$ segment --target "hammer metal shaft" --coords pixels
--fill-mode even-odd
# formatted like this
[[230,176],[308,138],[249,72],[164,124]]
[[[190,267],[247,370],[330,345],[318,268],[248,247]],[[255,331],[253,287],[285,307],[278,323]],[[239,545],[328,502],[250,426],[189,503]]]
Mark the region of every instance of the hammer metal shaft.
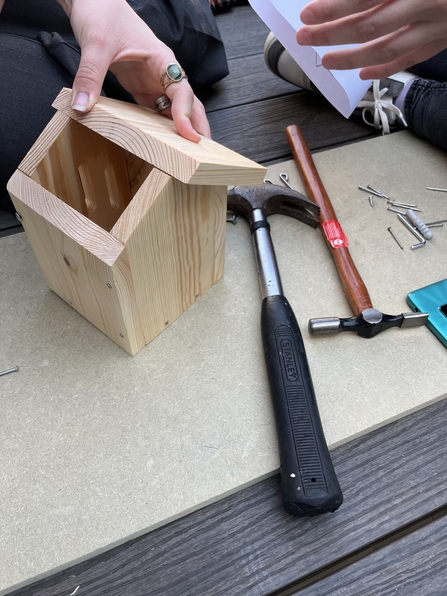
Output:
[[[262,226],[257,229],[256,233],[252,233],[252,238],[256,257],[261,294],[263,299],[268,296],[282,295],[283,291],[274,249],[270,232],[267,226]],[[255,209],[250,215],[250,223],[252,227],[267,221],[264,212],[260,209]]]

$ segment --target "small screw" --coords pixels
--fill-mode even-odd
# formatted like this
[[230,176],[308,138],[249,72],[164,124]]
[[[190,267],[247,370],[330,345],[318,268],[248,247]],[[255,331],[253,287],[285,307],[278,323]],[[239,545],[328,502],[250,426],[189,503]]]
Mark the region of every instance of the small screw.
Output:
[[234,224],[235,225],[236,225],[238,220],[238,216],[235,214],[231,215],[227,215],[226,220],[226,222],[229,222]]
[[17,212],[15,212],[15,216],[18,221],[22,222],[22,218],[21,215]]
[[374,195],[369,195],[368,200],[369,198],[369,202],[372,208],[373,206],[374,208],[373,196]]
[[167,319],[165,322],[165,325],[168,325],[169,323],[169,322]]
[[107,287],[110,289],[112,289],[112,285],[109,283],[107,283]]
[[20,367],[16,366],[15,367],[5,370],[1,372],[0,371],[0,376],[3,376],[14,372],[18,372]]
[[120,337],[123,338],[124,338],[124,336],[121,332],[120,334]]

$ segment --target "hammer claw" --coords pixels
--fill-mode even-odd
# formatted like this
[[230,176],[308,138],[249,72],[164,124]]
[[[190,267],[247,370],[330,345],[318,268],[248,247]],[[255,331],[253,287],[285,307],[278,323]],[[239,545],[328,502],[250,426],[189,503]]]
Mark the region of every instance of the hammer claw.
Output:
[[273,184],[264,184],[263,186],[253,187],[236,186],[228,191],[227,200],[227,208],[230,210],[240,214],[249,220],[250,216],[254,209],[261,209],[268,216],[274,214],[283,214],[294,218],[314,228],[318,227],[319,208],[315,203],[297,191],[281,186]]

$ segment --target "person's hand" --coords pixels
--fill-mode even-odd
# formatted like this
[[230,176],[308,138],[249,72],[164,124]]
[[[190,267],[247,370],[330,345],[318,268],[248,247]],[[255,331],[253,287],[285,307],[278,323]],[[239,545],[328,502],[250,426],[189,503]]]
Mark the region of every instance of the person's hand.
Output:
[[172,118],[179,134],[192,141],[200,142],[200,135],[211,136],[208,121],[202,104],[195,96],[186,78],[171,84],[163,91],[161,77],[168,64],[177,62],[173,52],[159,40],[145,23],[124,0],[58,0],[70,18],[73,31],[81,49],[81,60],[73,85],[72,108],[81,111],[89,111],[98,99],[107,70],[111,71],[117,78],[120,83],[133,97],[138,104],[152,108],[156,99],[163,95],[167,95],[173,104],[161,113]]
[[326,53],[322,60],[323,66],[329,69],[344,69],[362,68],[359,75],[364,79],[377,79],[384,78],[431,57],[447,47],[447,0],[346,0],[314,0],[303,9],[300,16],[304,25],[297,33],[297,40],[300,45],[325,46],[351,44],[364,44],[358,47],[335,50]]

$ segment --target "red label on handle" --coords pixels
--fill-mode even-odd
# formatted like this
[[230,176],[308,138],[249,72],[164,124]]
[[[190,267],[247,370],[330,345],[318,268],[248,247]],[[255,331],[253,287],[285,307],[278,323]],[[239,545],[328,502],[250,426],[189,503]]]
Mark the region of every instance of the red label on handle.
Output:
[[323,222],[322,227],[327,240],[333,248],[338,249],[336,248],[348,247],[348,240],[341,227],[338,221],[334,220],[330,220]]

